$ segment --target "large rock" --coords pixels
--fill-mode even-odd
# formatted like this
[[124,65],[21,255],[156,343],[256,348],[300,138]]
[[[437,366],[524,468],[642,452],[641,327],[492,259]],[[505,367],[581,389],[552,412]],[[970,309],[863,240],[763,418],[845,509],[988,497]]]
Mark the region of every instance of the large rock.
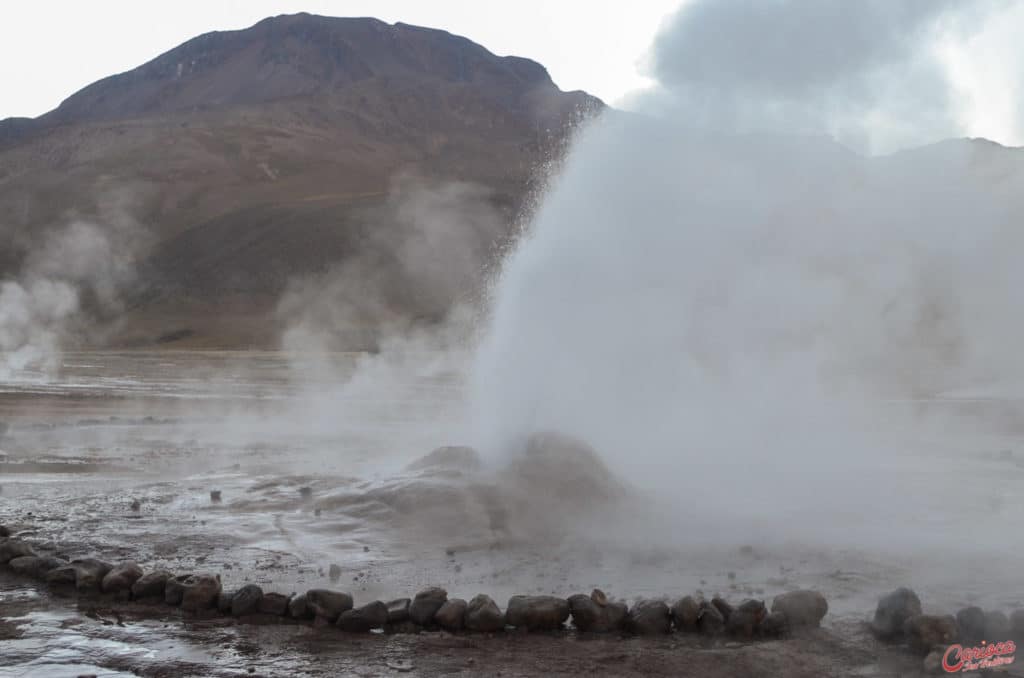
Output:
[[698,621],[700,610],[700,605],[702,601],[692,596],[684,596],[673,605],[671,610],[675,626],[679,630],[687,632],[696,632],[698,627]]
[[723,633],[725,629],[725,620],[720,611],[708,601],[703,601],[700,606],[700,610],[698,618],[698,632],[704,635],[711,636],[717,636]]
[[79,559],[72,560],[70,564],[76,571],[75,585],[76,589],[83,592],[100,590],[105,576],[114,569],[111,564],[101,560],[92,558]]
[[447,600],[447,593],[444,589],[437,587],[429,587],[416,594],[409,608],[409,619],[413,622],[422,626],[426,626],[432,623],[437,612]]
[[221,590],[221,582],[219,577],[207,574],[191,575],[181,583],[184,589],[181,602],[182,609],[188,611],[199,611],[215,607]]
[[627,619],[627,626],[634,633],[641,635],[649,635],[666,634],[671,631],[671,613],[667,604],[657,600],[640,600],[629,611]]
[[57,568],[67,566],[68,562],[62,559],[52,556],[20,556],[9,561],[8,565],[12,571],[24,576],[28,576],[39,579],[43,579],[51,571]]
[[376,628],[382,628],[388,623],[388,612],[386,604],[380,601],[375,601],[356,609],[351,609],[341,613],[337,622],[337,626],[346,631],[358,633],[364,633]]
[[28,543],[16,538],[5,538],[0,541],[0,565],[6,565],[11,560],[18,557],[30,556],[34,556],[38,555],[32,547]]
[[[578,594],[570,597],[568,601],[574,627],[581,631],[586,632],[604,633],[618,631],[624,627],[628,612],[627,606],[623,603],[611,602],[601,595],[596,600],[594,594],[589,595]],[[604,604],[599,603],[603,600]]]
[[914,616],[922,614],[920,599],[913,591],[904,586],[880,598],[871,625],[871,629],[877,637],[886,640],[896,640],[902,637],[904,626],[907,620]]
[[461,631],[464,627],[466,614],[468,606],[466,601],[457,598],[447,600],[435,614],[434,619],[435,623],[443,629],[452,632]]
[[176,606],[180,605],[183,599],[185,589],[184,582],[192,576],[187,574],[168,578],[165,583],[164,592],[164,600],[166,604]]
[[142,577],[144,573],[142,569],[137,563],[132,562],[128,562],[117,566],[110,570],[103,578],[101,585],[103,592],[108,593],[112,593],[129,592],[136,581]]
[[219,613],[226,615],[230,615],[232,612],[233,599],[236,592],[234,591],[229,592],[222,589],[221,593],[218,596],[216,607]]
[[745,600],[733,610],[726,622],[726,631],[730,634],[739,638],[747,640],[752,639],[758,631],[764,620],[768,615],[768,611],[763,601],[755,600]]
[[235,616],[241,616],[254,614],[258,612],[260,603],[264,596],[264,592],[260,586],[255,584],[247,584],[238,589],[231,597],[230,610],[231,614]]
[[567,600],[552,596],[541,595],[535,596],[518,595],[511,598],[506,609],[506,624],[518,628],[523,628],[530,631],[555,630],[561,628],[569,616],[570,612]]
[[785,614],[789,624],[792,628],[809,627],[818,627],[828,610],[828,604],[824,596],[819,592],[811,590],[798,590],[785,593],[775,597],[771,608],[772,612],[781,612]]
[[153,572],[146,573],[133,584],[131,590],[133,599],[158,598],[164,598],[166,582],[174,576],[166,570],[161,570]]
[[727,622],[733,610],[732,605],[728,603],[725,599],[719,596],[712,597],[711,603],[720,613],[725,621]]
[[465,626],[469,631],[489,633],[502,631],[505,626],[504,614],[500,610],[495,601],[485,594],[479,594],[469,601],[465,614]]
[[258,605],[258,612],[265,615],[278,616],[284,617],[288,614],[290,600],[291,596],[277,592],[270,592],[263,595]]
[[386,604],[388,612],[388,623],[394,625],[403,623],[409,621],[409,611],[411,603],[411,599],[407,598],[402,598],[390,601]]
[[322,589],[314,589],[306,592],[306,599],[307,605],[315,618],[319,618],[331,624],[335,623],[343,612],[351,610],[353,606],[352,596],[346,593]]
[[938,616],[918,614],[911,617],[904,622],[903,633],[911,649],[923,656],[929,653],[936,645],[949,645],[956,641],[957,633],[957,626],[955,618],[951,615]]
[[976,642],[985,639],[985,612],[979,607],[975,606],[971,606],[962,609],[957,613],[956,618],[960,639],[969,643]]

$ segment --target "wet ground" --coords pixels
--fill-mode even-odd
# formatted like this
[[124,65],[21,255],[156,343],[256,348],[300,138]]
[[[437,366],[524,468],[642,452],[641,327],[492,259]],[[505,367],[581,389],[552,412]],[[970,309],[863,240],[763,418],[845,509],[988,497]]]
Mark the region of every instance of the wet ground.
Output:
[[[323,586],[350,591],[358,603],[411,595],[425,585],[441,585],[454,597],[488,593],[500,603],[515,593],[550,593],[565,596],[599,587],[615,597],[672,596],[695,592],[767,599],[792,588],[817,588],[828,596],[831,611],[822,630],[806,637],[764,643],[702,646],[696,638],[628,639],[556,635],[489,638],[440,634],[353,637],[303,626],[235,626],[231,621],[182,619],[179,611],[94,599],[60,599],[23,581],[0,578],[0,675],[30,676],[101,675],[544,675],[564,674],[746,676],[915,676],[920,660],[877,644],[862,627],[879,594],[911,583],[932,611],[950,612],[969,603],[1006,611],[1024,606],[1018,532],[1007,535],[1006,550],[981,559],[973,552],[902,552],[750,539],[697,542],[669,529],[638,529],[686,522],[626,501],[602,516],[600,507],[574,517],[572,501],[526,520],[494,507],[515,494],[515,480],[470,468],[408,468],[408,464],[439,445],[452,444],[461,392],[458,376],[442,362],[389,363],[371,356],[339,355],[326,360],[267,353],[70,353],[57,379],[31,378],[0,384],[0,420],[10,427],[0,442],[0,523],[69,557],[92,555],[115,561],[134,559],[148,569],[218,573],[228,589],[251,581],[283,594]],[[940,543],[970,538],[962,529],[985,517],[1011,526],[1024,507],[1019,486],[1024,471],[1011,436],[971,446],[970,477],[995,489],[982,500],[965,494],[955,523],[937,515],[920,519]],[[912,463],[905,479],[935,483]]]

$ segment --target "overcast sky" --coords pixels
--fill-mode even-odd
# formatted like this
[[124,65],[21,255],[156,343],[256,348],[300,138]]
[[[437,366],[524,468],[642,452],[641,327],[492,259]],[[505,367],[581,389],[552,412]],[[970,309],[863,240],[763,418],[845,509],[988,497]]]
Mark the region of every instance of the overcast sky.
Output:
[[[850,80],[843,54],[870,46],[864,57],[874,59],[916,50],[902,72],[895,70],[888,92],[880,92],[892,106],[884,113],[908,126],[929,126],[920,137],[983,136],[1008,145],[1024,145],[1024,42],[1024,0],[880,0],[874,4],[894,17],[873,17],[866,0],[770,0],[517,0],[511,3],[464,0],[181,0],[171,3],[107,0],[56,3],[38,1],[4,3],[0,32],[0,117],[41,115],[80,88],[103,77],[129,70],[197,35],[210,31],[245,28],[268,16],[302,11],[333,16],[368,16],[439,28],[470,38],[498,54],[529,57],[543,63],[562,90],[583,89],[616,106],[635,107],[636,93],[655,82],[644,74],[655,73],[669,85],[686,83],[688,92],[704,103],[708,81],[718,90],[720,79],[736,92],[800,94],[799,110],[806,113],[805,96],[863,104],[863,97],[835,99],[834,75],[846,94],[855,93],[861,80]],[[940,20],[928,43],[911,36],[918,15],[940,15],[933,7],[953,8],[955,21]],[[763,76],[779,63],[793,78]],[[947,100],[937,117],[934,97],[938,94]],[[690,15],[679,20],[672,17],[684,3]],[[879,111],[851,109],[852,114],[877,117]],[[656,41],[668,31],[681,39]],[[716,38],[722,30],[731,34],[728,40]]]
[[245,28],[268,16],[305,11],[330,16],[368,16],[443,29],[472,39],[497,54],[524,56],[543,63],[561,89],[583,89],[613,104],[621,95],[646,83],[635,65],[649,45],[663,17],[677,7],[681,0],[638,0],[625,11],[620,1],[518,0],[514,2],[489,2],[480,0],[178,0],[174,2],[141,2],[137,0],[92,0],[88,2],[4,2],[0,32],[0,118],[15,116],[34,117],[54,108],[67,96],[102,77],[129,70],[197,35],[211,31]]

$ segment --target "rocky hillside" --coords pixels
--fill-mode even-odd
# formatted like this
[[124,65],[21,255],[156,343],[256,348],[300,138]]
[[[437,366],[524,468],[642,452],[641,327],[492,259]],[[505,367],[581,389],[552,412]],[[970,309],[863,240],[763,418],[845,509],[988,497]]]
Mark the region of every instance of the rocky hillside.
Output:
[[[204,345],[267,345],[275,340],[266,320],[291,281],[326,272],[353,258],[391,226],[397,189],[414,177],[433,187],[456,181],[476,184],[473,194],[502,217],[503,233],[487,235],[499,249],[545,163],[557,157],[576,122],[599,113],[604,104],[583,92],[560,92],[541,65],[520,57],[498,57],[470,40],[441,31],[368,19],[327,18],[302,14],[267,19],[246,30],[203,34],[133,70],[89,85],[40,118],[0,120],[0,235],[8,245],[0,253],[0,277],[16,276],[44,237],[77,218],[115,225],[117,241],[132,241],[137,277],[123,298],[126,309],[116,333],[117,341],[145,344],[161,337],[185,337]],[[388,313],[436,317],[450,300],[432,298],[430,309],[400,289],[387,295]]]

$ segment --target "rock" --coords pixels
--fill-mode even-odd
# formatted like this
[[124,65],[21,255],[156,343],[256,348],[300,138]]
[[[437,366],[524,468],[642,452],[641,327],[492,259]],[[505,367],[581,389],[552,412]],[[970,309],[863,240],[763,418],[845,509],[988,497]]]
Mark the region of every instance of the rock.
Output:
[[504,615],[500,610],[494,600],[485,594],[479,594],[470,600],[465,611],[465,626],[468,630],[476,632],[491,633],[502,631],[505,625]]
[[6,565],[11,560],[18,557],[31,556],[36,556],[38,555],[30,545],[20,539],[14,538],[5,538],[0,543],[0,565]]
[[234,595],[238,592],[236,591],[229,592],[222,589],[221,593],[218,596],[216,607],[219,613],[226,615],[230,615],[232,612],[232,606]]
[[700,610],[698,618],[698,632],[704,635],[715,636],[722,634],[725,628],[725,620],[720,611],[713,605],[707,601],[703,601],[700,606]]
[[403,598],[390,601],[386,604],[388,612],[388,624],[399,624],[409,620],[409,610],[412,599],[406,598]]
[[185,590],[184,583],[191,575],[180,575],[175,577],[171,577],[165,580],[164,595],[165,603],[176,606],[181,604]]
[[141,567],[136,563],[132,562],[128,562],[117,566],[110,570],[103,578],[101,584],[102,591],[106,593],[130,592],[132,587],[136,581],[142,577],[144,573]]
[[299,487],[299,491],[300,497],[304,500],[309,500],[312,496],[312,492],[313,494],[312,488],[307,486]]
[[75,583],[76,589],[83,592],[100,590],[104,578],[113,568],[112,564],[96,559],[90,558],[72,560],[70,566],[76,569],[76,578]]
[[139,512],[141,508],[141,505],[139,501],[140,500],[134,499],[131,504],[130,507],[133,512]]
[[1017,609],[1010,616],[1010,629],[1011,637],[1015,639],[1020,639],[1024,640],[1024,609]]
[[340,578],[342,571],[339,565],[335,564],[331,564],[329,567],[329,577],[332,582],[336,582]]
[[776,596],[771,607],[772,612],[781,612],[785,614],[791,628],[810,627],[818,627],[821,621],[828,611],[828,604],[825,598],[821,593],[811,590],[796,590]]
[[0,538],[7,538],[11,536],[11,532],[9,528],[3,525],[0,525]]
[[506,609],[506,624],[519,628],[524,628],[530,631],[553,630],[560,629],[568,618],[570,612],[568,602],[564,599],[546,595],[532,596],[518,595],[511,598]]
[[434,619],[435,623],[443,629],[452,632],[462,631],[465,623],[465,617],[468,606],[466,601],[457,598],[447,600],[435,614]]
[[886,640],[898,640],[902,635],[905,622],[911,617],[922,614],[920,599],[913,591],[904,586],[882,597],[879,601],[870,627],[877,637]]
[[955,618],[951,615],[939,616],[918,614],[911,617],[904,622],[903,634],[907,640],[911,650],[922,655],[928,654],[934,647],[940,645],[947,646],[953,643],[957,636],[957,626]]
[[309,619],[313,617],[313,612],[308,604],[306,594],[299,594],[292,597],[289,603],[288,610],[289,616],[295,619]]
[[1002,642],[1006,640],[1010,637],[1011,629],[1010,621],[1007,615],[1000,611],[985,612],[984,639],[994,642]]
[[675,626],[678,630],[689,632],[696,632],[698,627],[698,622],[701,601],[691,596],[684,596],[673,605],[671,610]]
[[788,635],[790,631],[790,625],[786,613],[782,612],[772,612],[765,616],[758,628],[758,634],[767,638],[779,638]]
[[349,594],[325,589],[313,589],[306,593],[307,605],[315,618],[321,618],[332,624],[337,621],[340,615],[353,608],[353,599]]
[[426,626],[432,623],[435,615],[447,599],[447,592],[443,589],[436,587],[429,587],[416,594],[409,608],[409,619],[413,622],[422,626]]
[[258,613],[275,616],[287,616],[289,608],[289,604],[291,596],[276,592],[264,593],[259,603],[258,608]]
[[221,582],[218,576],[203,574],[189,576],[182,583],[184,589],[181,604],[182,610],[197,611],[215,607],[221,590]]
[[603,607],[608,604],[608,600],[606,595],[601,589],[596,588],[592,590],[590,597],[593,602],[598,606]]
[[466,446],[442,446],[406,466],[406,470],[413,471],[433,470],[456,471],[462,473],[470,473],[478,471],[481,466],[480,456],[474,448]]
[[629,611],[627,618],[627,626],[633,632],[640,635],[668,634],[671,629],[671,613],[668,605],[661,601],[653,600],[640,600]]
[[387,607],[382,601],[374,601],[357,609],[351,609],[344,612],[340,615],[336,625],[346,631],[358,633],[364,633],[377,628],[382,628],[388,623],[388,612]]
[[976,642],[985,639],[985,612],[979,607],[971,606],[962,609],[957,613],[956,618],[960,639],[969,642]]
[[55,587],[74,586],[77,578],[77,568],[69,564],[52,569],[45,574],[44,580],[47,584]]
[[253,584],[246,584],[239,589],[231,596],[230,611],[233,616],[241,616],[254,614],[259,611],[260,603],[264,596],[263,590],[259,585]]
[[623,603],[607,602],[602,606],[595,601],[593,594],[589,596],[578,594],[568,599],[573,626],[582,632],[594,632],[598,633],[618,631],[624,627],[628,613],[628,607]]
[[222,500],[222,494],[220,490],[210,490],[210,498],[211,502],[216,503],[220,503]]
[[24,576],[28,576],[39,579],[43,579],[51,571],[57,568],[67,566],[68,562],[62,559],[51,556],[20,556],[9,560],[8,565],[12,571]]
[[736,637],[748,640],[753,638],[769,613],[763,601],[755,600],[746,600],[736,607],[726,621],[726,631]]
[[145,574],[134,583],[131,589],[133,599],[151,598],[152,597],[163,598],[164,596],[166,582],[173,576],[170,572],[163,570]]
[[720,613],[725,621],[727,622],[733,610],[732,606],[723,598],[716,596],[712,599],[711,603]]

